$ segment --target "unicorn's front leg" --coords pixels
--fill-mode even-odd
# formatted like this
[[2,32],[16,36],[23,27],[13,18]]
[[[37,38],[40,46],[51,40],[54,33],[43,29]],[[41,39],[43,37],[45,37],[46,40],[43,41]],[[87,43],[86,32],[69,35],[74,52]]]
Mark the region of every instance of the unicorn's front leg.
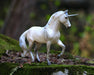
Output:
[[65,46],[62,42],[61,40],[58,40],[57,44],[61,47],[62,47],[62,51],[61,52],[58,56],[59,58],[62,54],[63,56],[63,54],[65,50]]
[[49,40],[47,43],[47,61],[48,65],[51,65],[51,62],[49,60],[49,55],[51,42]]

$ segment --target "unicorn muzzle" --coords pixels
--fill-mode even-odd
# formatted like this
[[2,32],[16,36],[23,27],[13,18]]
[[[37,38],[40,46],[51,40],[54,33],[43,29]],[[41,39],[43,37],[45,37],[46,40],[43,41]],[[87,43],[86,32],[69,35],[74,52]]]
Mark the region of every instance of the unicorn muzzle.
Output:
[[66,26],[66,28],[70,28],[71,27],[71,23],[70,25]]

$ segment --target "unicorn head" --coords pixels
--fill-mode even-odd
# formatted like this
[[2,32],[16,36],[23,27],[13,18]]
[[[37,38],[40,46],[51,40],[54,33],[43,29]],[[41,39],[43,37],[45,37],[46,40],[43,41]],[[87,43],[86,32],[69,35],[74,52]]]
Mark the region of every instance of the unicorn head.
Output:
[[71,24],[69,20],[69,17],[79,15],[77,14],[68,15],[68,10],[66,10],[62,12],[59,17],[59,21],[64,24],[67,28],[72,26],[71,25]]

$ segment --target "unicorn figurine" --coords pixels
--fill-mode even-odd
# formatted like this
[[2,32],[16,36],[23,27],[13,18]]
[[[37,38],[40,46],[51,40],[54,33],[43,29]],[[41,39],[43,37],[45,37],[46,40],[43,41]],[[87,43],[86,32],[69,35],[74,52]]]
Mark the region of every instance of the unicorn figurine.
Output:
[[[71,27],[71,22],[70,24],[69,17],[72,16],[76,16],[77,14],[68,15],[68,10],[64,10],[66,11],[58,11],[53,14],[52,15],[47,23],[44,27],[36,26],[32,27],[24,32],[20,37],[19,40],[19,44],[23,51],[24,52],[20,55],[23,57],[25,57],[28,51],[30,53],[32,60],[32,62],[34,62],[36,58],[40,63],[39,55],[38,54],[38,50],[40,46],[42,43],[46,43],[47,47],[47,59],[46,57],[48,65],[52,64],[51,63],[49,60],[49,56],[50,48],[51,44],[54,44],[55,43],[59,45],[62,49],[61,53],[57,56],[59,57],[64,53],[65,47],[65,46],[59,38],[60,38],[60,33],[59,28],[60,30],[60,25],[63,24],[67,27],[65,28]],[[32,50],[32,46],[35,41],[34,55],[33,56]],[[27,46],[25,40],[26,38],[29,44],[29,49],[27,49]]]

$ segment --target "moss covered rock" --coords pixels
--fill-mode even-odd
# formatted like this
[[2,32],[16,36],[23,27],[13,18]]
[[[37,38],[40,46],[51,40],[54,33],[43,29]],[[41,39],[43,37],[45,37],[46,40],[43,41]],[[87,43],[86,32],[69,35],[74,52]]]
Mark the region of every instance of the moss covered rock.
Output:
[[65,73],[65,69],[68,70],[67,74],[70,75],[84,75],[82,74],[87,75],[94,75],[94,67],[87,66],[83,65],[50,65],[50,66],[43,64],[44,63],[37,65],[39,64],[34,64],[28,65],[30,64],[24,64],[22,68],[20,68],[19,69],[18,64],[15,64],[11,63],[13,64],[7,63],[0,63],[0,75],[54,75],[52,74],[60,71],[63,71],[61,72]]
[[11,50],[18,51],[22,49],[19,47],[19,42],[18,41],[11,38],[7,36],[0,34],[0,57],[4,52],[5,54],[6,50]]

